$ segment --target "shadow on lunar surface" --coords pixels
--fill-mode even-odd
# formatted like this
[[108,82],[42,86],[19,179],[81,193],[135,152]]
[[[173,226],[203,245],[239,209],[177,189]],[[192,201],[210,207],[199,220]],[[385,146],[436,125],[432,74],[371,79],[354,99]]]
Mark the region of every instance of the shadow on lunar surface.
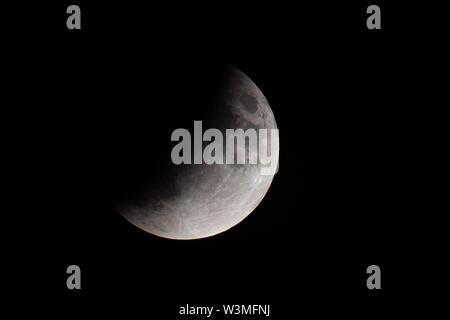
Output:
[[[156,92],[153,103],[161,102],[161,107],[148,109],[143,106],[135,112],[120,115],[119,126],[126,120],[127,126],[123,136],[119,138],[115,147],[115,160],[113,166],[112,193],[114,207],[131,223],[148,232],[165,238],[176,239],[195,239],[213,236],[227,230],[240,222],[254,210],[267,192],[273,177],[260,174],[260,164],[253,165],[249,164],[240,165],[218,164],[174,165],[170,159],[171,149],[177,143],[170,141],[171,133],[178,128],[185,128],[190,131],[193,140],[193,124],[195,120],[202,120],[204,132],[207,128],[217,128],[225,135],[225,129],[271,129],[276,128],[274,116],[265,98],[253,82],[240,71],[230,66],[207,69],[197,69],[191,78],[189,73],[181,74],[181,80],[171,83]],[[168,88],[173,94],[168,96]]]

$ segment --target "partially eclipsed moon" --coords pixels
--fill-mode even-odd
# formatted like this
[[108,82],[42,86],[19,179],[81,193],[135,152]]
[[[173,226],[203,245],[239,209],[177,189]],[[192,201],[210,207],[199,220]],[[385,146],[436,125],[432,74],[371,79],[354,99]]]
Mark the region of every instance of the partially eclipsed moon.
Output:
[[[261,164],[248,164],[240,165],[216,164],[210,165],[203,164],[199,165],[181,165],[177,167],[176,174],[170,175],[170,179],[158,188],[142,188],[140,201],[128,200],[116,205],[117,210],[130,222],[141,229],[155,235],[172,239],[196,239],[212,236],[227,230],[236,225],[248,216],[258,205],[264,197],[272,182],[273,176],[260,174]],[[214,110],[213,121],[225,135],[225,129],[273,129],[277,128],[273,113],[265,97],[255,84],[243,73],[233,67],[228,67]]]

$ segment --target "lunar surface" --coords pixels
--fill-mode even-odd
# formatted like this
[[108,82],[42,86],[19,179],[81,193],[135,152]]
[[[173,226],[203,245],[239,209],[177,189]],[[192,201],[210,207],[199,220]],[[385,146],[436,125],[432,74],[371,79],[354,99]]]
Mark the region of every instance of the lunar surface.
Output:
[[[131,196],[115,204],[116,209],[132,224],[147,232],[161,237],[173,239],[196,239],[212,236],[230,229],[248,216],[258,205],[264,197],[270,186],[274,176],[261,174],[262,164],[249,164],[244,164],[184,164],[176,166],[156,187],[153,183],[142,184],[135,196]],[[242,72],[230,65],[222,80],[222,84],[209,114],[210,122],[203,122],[203,131],[213,127],[221,130],[225,139],[225,129],[273,129],[277,128],[273,113],[265,97],[256,85]],[[190,131],[193,139],[193,121],[190,127],[185,128]],[[176,145],[167,136],[167,142]],[[278,164],[278,155],[272,159]],[[203,147],[209,143],[205,141]]]

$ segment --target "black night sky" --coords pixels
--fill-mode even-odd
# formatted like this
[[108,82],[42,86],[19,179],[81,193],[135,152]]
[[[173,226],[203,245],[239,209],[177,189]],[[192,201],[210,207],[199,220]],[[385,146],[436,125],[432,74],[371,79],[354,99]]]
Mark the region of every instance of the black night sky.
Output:
[[[406,106],[400,102],[410,80],[410,61],[402,46],[406,29],[393,18],[402,10],[384,2],[379,2],[383,12],[381,30],[369,31],[365,25],[367,3],[349,4],[336,1],[295,4],[236,2],[141,4],[128,2],[91,2],[78,0],[82,13],[82,31],[68,31],[65,26],[67,1],[45,5],[45,18],[32,30],[20,57],[23,68],[22,84],[28,88],[26,95],[17,96],[27,115],[23,130],[16,131],[19,138],[26,137],[28,159],[34,159],[28,169],[29,189],[36,190],[23,205],[32,213],[17,237],[24,250],[14,260],[22,274],[35,273],[35,287],[27,288],[26,277],[17,286],[19,291],[30,293],[32,306],[43,306],[41,298],[49,304],[48,314],[58,316],[125,316],[130,319],[183,319],[176,313],[184,304],[272,304],[273,319],[301,318],[303,314],[314,314],[316,318],[344,315],[351,318],[379,318],[403,294],[409,278],[402,272],[412,250],[407,246],[409,234],[404,228],[403,195],[401,186],[406,176],[401,146],[405,130],[398,125],[404,120]],[[225,64],[232,64],[251,78],[269,101],[280,130],[280,167],[266,196],[254,212],[237,226],[214,237],[191,241],[167,240],[144,232],[127,222],[111,205],[112,190],[118,173],[117,160],[140,131],[153,132],[168,139],[155,142],[154,152],[166,152],[170,137],[167,124],[192,117],[192,108],[173,108],[179,94],[192,88],[189,78],[200,79],[196,70],[207,70]],[[82,272],[82,291],[69,291],[66,287],[66,267],[72,264],[80,265]],[[373,263],[382,269],[382,291],[366,289],[366,267]],[[208,91],[208,83],[198,90]]]

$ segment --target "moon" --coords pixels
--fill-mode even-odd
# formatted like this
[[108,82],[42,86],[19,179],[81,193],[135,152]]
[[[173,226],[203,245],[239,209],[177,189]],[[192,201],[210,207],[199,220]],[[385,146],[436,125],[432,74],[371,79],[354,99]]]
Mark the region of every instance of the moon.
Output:
[[[244,164],[184,164],[176,166],[171,164],[171,169],[163,174],[163,178],[156,183],[143,179],[140,184],[114,205],[117,211],[132,224],[149,233],[165,238],[183,240],[204,238],[219,234],[237,225],[255,210],[266,194],[272,182],[274,175],[261,175],[262,164],[249,164]],[[277,129],[275,118],[268,102],[261,91],[249,77],[233,66],[227,66],[225,72],[221,73],[220,84],[211,104],[211,109],[203,120],[203,132],[207,129],[206,125],[221,130],[225,138],[225,129],[270,129]],[[187,129],[193,134],[193,120]],[[175,145],[168,136],[167,142]],[[135,162],[146,162],[134,158]],[[132,156],[141,157],[138,152]],[[278,166],[278,154],[275,158]]]

